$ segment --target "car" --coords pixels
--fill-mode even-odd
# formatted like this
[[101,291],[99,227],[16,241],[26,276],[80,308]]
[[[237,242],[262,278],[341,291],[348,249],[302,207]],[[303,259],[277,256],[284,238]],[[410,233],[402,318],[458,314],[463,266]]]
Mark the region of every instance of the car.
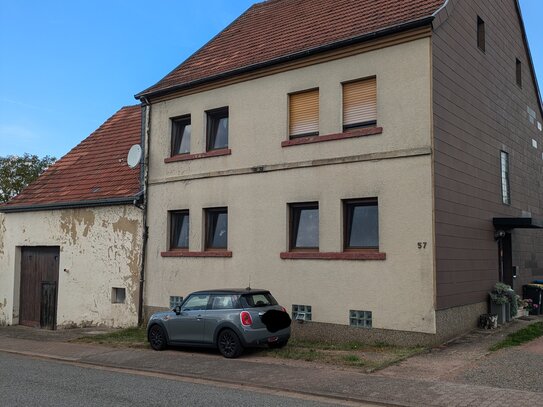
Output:
[[147,339],[154,350],[164,350],[168,345],[187,346],[216,347],[225,358],[235,358],[240,356],[246,347],[256,347],[266,345],[272,348],[280,348],[286,346],[291,334],[291,319],[284,307],[280,306],[268,290],[245,288],[247,289],[221,289],[192,292],[181,304],[170,311],[156,313],[152,315],[147,325]]

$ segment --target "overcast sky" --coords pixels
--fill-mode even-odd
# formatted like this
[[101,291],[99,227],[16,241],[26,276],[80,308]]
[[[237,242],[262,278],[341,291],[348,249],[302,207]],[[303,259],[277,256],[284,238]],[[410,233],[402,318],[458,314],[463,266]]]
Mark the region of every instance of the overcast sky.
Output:
[[[0,0],[0,156],[26,153],[61,157],[86,137],[121,107],[138,103],[132,96],[155,83],[204,44],[252,4],[254,0],[156,0],[151,2],[140,0],[98,0],[84,1],[62,0]],[[543,84],[543,0],[520,0],[539,82]]]

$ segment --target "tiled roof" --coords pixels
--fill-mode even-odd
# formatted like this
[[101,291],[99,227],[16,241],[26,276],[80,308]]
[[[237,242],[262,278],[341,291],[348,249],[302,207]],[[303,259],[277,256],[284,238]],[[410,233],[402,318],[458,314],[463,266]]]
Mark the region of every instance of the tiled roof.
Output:
[[137,97],[174,87],[179,87],[242,69],[275,61],[285,57],[304,53],[323,47],[364,36],[429,17],[442,6],[445,0],[271,0],[255,4],[230,25],[155,85],[140,93]]
[[140,190],[140,166],[130,170],[126,162],[128,151],[132,145],[140,143],[141,133],[141,106],[123,107],[88,137],[45,171],[38,179],[27,187],[17,196],[0,208],[0,210],[9,210],[16,207],[27,207],[47,205],[78,203],[85,201],[117,200],[136,196]]

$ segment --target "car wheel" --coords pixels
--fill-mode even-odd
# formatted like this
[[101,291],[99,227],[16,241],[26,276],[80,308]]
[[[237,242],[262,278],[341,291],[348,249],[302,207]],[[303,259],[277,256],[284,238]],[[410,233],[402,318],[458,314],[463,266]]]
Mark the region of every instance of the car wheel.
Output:
[[221,331],[218,337],[217,344],[220,352],[224,357],[229,358],[236,358],[240,356],[243,351],[242,345],[238,337],[235,332],[229,329],[224,329],[226,330]]
[[271,343],[268,344],[269,348],[274,349],[278,349],[282,348],[286,346],[288,342],[288,340],[283,340],[285,341],[279,341]]
[[165,333],[163,328],[159,325],[154,325],[149,329],[148,339],[151,346],[154,350],[160,351],[165,349],[167,345],[167,341]]

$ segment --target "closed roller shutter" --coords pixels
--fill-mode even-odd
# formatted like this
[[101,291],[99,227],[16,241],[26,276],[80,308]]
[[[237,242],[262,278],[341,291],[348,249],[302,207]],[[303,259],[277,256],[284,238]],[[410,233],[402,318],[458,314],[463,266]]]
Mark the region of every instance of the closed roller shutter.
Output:
[[290,95],[289,106],[289,134],[291,138],[313,135],[318,135],[319,129],[319,89],[309,91]]
[[377,117],[376,94],[376,78],[373,78],[365,80],[347,83],[343,84],[343,123],[344,129],[372,125],[376,124]]

